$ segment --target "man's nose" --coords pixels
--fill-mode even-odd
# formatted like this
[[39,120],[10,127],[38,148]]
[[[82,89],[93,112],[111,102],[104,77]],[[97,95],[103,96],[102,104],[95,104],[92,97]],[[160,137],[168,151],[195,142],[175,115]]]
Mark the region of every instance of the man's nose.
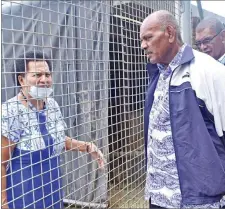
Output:
[[207,46],[207,45],[203,43],[201,43],[200,46],[200,50],[204,52],[205,50],[206,52]]
[[142,49],[146,49],[147,48],[147,44],[146,41],[142,41],[141,43],[141,47]]

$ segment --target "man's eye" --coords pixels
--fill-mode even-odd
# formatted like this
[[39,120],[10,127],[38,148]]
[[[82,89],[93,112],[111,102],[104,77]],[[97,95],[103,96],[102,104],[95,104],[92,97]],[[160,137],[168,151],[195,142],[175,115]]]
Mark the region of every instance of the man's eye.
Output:
[[40,77],[42,75],[40,74],[34,74],[33,77]]
[[212,40],[210,39],[206,39],[201,42],[203,43],[208,43]]
[[152,36],[150,36],[145,39],[150,40],[152,39]]

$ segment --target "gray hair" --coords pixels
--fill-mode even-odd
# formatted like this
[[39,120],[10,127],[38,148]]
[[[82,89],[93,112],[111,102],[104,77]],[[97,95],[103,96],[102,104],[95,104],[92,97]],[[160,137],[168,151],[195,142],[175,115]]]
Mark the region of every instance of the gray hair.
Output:
[[221,32],[225,27],[223,23],[218,19],[215,17],[208,17],[206,18],[199,22],[199,23],[196,28],[196,32],[200,31],[206,28],[210,28],[211,29],[217,33]]
[[168,11],[166,10],[160,10],[155,12],[148,16],[155,15],[157,16],[157,20],[158,20],[163,30],[165,30],[165,28],[169,25],[175,28],[178,41],[181,43],[183,43],[181,36],[180,26],[179,25],[174,15]]

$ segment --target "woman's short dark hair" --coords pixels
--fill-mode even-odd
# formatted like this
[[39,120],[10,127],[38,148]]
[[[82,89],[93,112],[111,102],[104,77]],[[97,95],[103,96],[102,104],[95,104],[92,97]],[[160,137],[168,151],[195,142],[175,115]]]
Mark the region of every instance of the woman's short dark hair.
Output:
[[[27,51],[27,52],[22,54],[16,59],[13,72],[17,73],[16,74],[16,81],[17,86],[20,86],[19,80],[18,79],[19,75],[25,76],[24,75],[26,72],[27,66],[30,61],[46,61],[48,65],[50,71],[52,70],[51,67],[51,62],[48,56],[48,55],[43,52],[35,50],[36,51]],[[13,75],[14,77],[15,75],[15,74]]]

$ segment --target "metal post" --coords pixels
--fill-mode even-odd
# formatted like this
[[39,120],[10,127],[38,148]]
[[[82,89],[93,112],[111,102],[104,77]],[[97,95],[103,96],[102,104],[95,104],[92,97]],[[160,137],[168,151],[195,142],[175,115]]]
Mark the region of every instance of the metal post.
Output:
[[182,28],[181,32],[182,38],[184,42],[190,45],[192,44],[192,34],[191,30],[192,32],[191,21],[191,2],[189,1],[182,1],[183,7],[184,7],[184,11],[181,16],[181,30]]
[[195,1],[197,2],[198,12],[199,12],[199,16],[201,20],[204,19],[203,9],[202,8],[201,1],[199,0]]

